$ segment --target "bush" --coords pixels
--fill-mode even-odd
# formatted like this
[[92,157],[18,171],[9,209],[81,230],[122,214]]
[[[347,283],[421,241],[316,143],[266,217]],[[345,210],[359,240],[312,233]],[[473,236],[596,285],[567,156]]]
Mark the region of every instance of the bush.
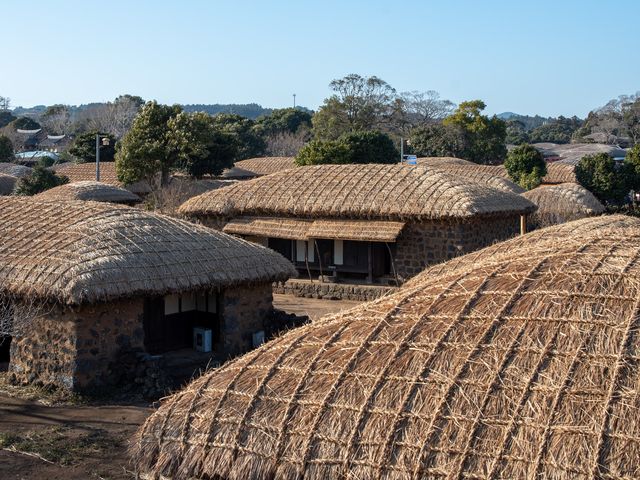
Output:
[[622,201],[628,192],[629,179],[625,167],[621,168],[617,168],[615,160],[606,153],[599,153],[584,156],[576,166],[575,171],[577,181],[582,185],[589,190],[602,202],[611,202],[618,203]]
[[18,183],[15,190],[15,195],[29,196],[37,194],[60,185],[66,184],[70,181],[67,177],[57,175],[53,172],[45,168],[43,164],[40,163],[35,166],[32,173],[27,177],[21,178]]
[[9,161],[13,158],[14,152],[13,145],[9,137],[0,134],[0,162],[5,162]]
[[504,165],[511,179],[523,188],[529,190],[538,186],[547,172],[546,163],[542,154],[529,144],[523,144],[512,149],[507,155]]
[[361,131],[344,134],[336,140],[323,141],[317,140],[311,142],[301,149],[296,158],[296,164],[301,165],[332,164],[364,164],[375,163],[388,164],[399,163],[399,153],[390,137],[383,133],[375,131]]

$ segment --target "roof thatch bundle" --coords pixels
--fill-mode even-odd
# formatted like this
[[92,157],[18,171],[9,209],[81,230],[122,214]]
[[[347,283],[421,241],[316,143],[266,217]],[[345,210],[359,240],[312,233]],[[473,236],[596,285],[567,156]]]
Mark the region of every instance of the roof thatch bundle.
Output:
[[472,166],[477,164],[473,162],[455,157],[417,157],[417,164],[423,166],[430,166],[434,167],[445,166],[445,167],[457,165],[467,165]]
[[296,167],[295,161],[295,157],[259,157],[239,161],[235,163],[231,169],[226,170],[222,175],[226,178],[251,178],[275,173]]
[[500,190],[518,194],[522,194],[525,190],[500,172],[500,174],[496,175],[494,166],[474,164],[467,165],[463,164],[454,164],[450,165],[443,165],[433,166],[432,168],[460,178],[460,179],[489,186]]
[[159,295],[190,290],[222,288],[235,285],[284,280],[296,274],[291,263],[275,252],[234,237],[183,221],[129,207],[95,202],[77,201],[60,202],[18,197],[0,198],[0,294],[19,296],[33,296],[69,304],[76,304],[143,295]]
[[572,183],[576,183],[575,169],[575,165],[557,162],[549,162],[547,165],[547,175],[543,178],[542,183],[547,184]]
[[18,178],[22,178],[31,175],[33,169],[25,166],[12,163],[4,162],[0,162],[0,173],[13,176]]
[[0,196],[12,195],[16,184],[19,178],[6,174],[0,173]]
[[[96,164],[92,162],[88,163],[73,163],[69,162],[58,166],[54,166],[53,169],[57,174],[66,176],[70,182],[87,181],[96,181]],[[146,194],[151,191],[151,187],[148,183],[143,181],[128,185],[124,185],[118,179],[115,166],[115,162],[100,162],[100,182],[119,187],[123,187],[132,192],[138,194]]]
[[640,371],[638,367],[640,280],[640,220],[609,217],[612,226],[593,231],[585,228],[559,245],[550,234],[521,236],[519,246],[479,261],[461,257],[440,275],[423,278],[391,295],[294,330],[219,369],[210,371],[164,402],[139,431],[132,453],[139,472],[178,478],[316,479],[335,478],[556,478],[632,479],[640,477]]
[[459,179],[434,169],[412,168],[399,164],[389,165],[373,164],[359,165],[349,164],[345,165],[322,165],[297,168],[239,183],[226,188],[206,193],[188,200],[179,208],[179,213],[189,216],[225,216],[252,215],[343,218],[360,219],[390,219],[465,218],[475,216],[530,212],[536,207],[521,196]]
[[100,182],[92,181],[79,181],[62,185],[45,191],[35,197],[44,200],[60,200],[64,201],[71,200],[77,200],[129,204],[135,204],[141,201],[140,197],[126,189]]
[[563,223],[582,218],[601,214],[605,211],[605,207],[590,191],[575,183],[563,183],[558,185],[544,186],[533,189],[522,195],[538,206],[537,211],[528,218],[531,228],[538,228]]

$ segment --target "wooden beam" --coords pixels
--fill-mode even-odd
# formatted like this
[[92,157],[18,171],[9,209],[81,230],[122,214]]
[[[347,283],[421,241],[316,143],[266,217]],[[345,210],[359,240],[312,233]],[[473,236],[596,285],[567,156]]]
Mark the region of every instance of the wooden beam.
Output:
[[521,216],[520,214],[520,234],[523,235],[527,233],[527,216],[526,214],[522,214]]

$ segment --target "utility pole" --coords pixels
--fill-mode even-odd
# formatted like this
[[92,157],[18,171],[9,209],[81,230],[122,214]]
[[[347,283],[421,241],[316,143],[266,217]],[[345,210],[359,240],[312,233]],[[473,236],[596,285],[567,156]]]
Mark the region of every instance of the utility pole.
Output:
[[96,148],[96,181],[99,182],[100,180],[100,133],[96,134],[96,140],[95,144]]
[[296,106],[296,95],[294,92],[293,97],[293,107],[295,110]]

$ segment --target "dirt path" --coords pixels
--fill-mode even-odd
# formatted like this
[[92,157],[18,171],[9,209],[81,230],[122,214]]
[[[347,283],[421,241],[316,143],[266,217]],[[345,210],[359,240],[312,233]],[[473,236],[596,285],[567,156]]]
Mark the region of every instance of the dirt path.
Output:
[[46,406],[30,400],[25,400],[0,394],[0,442],[6,447],[34,452],[54,462],[49,462],[37,457],[0,449],[0,480],[34,480],[47,479],[74,480],[97,479],[128,479],[133,477],[124,468],[130,469],[127,464],[126,450],[129,440],[138,427],[151,412],[151,408],[140,406],[80,406],[76,405],[62,406]]
[[364,302],[345,300],[331,300],[297,297],[292,295],[278,294],[273,294],[273,301],[274,307],[289,313],[294,313],[298,315],[308,315],[313,321],[325,315],[334,313],[351,308]]

